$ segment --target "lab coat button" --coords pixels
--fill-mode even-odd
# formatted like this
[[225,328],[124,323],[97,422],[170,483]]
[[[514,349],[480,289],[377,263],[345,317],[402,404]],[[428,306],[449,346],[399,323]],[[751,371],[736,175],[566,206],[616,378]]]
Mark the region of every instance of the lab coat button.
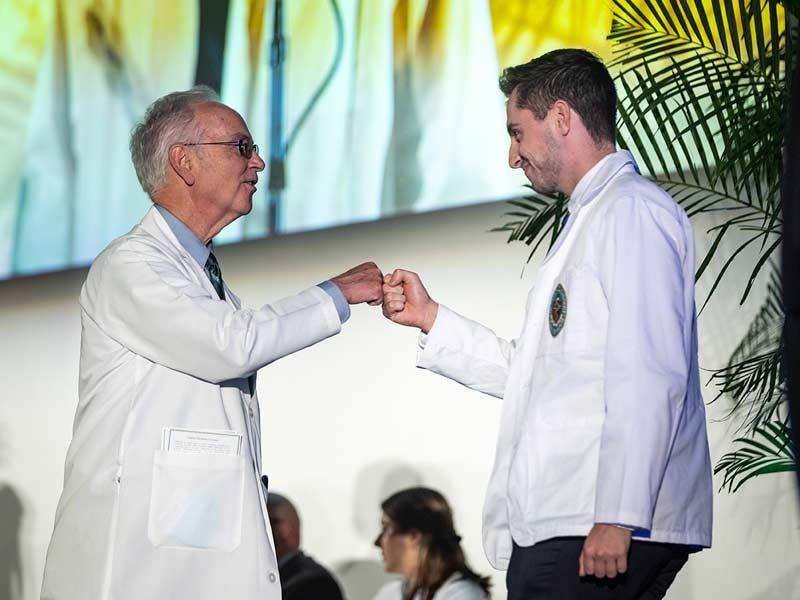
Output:
[[252,408],[248,408],[248,412],[251,419],[254,418],[254,412]]
[[277,579],[276,575],[274,572],[270,572],[268,576],[269,580],[271,583],[275,583]]

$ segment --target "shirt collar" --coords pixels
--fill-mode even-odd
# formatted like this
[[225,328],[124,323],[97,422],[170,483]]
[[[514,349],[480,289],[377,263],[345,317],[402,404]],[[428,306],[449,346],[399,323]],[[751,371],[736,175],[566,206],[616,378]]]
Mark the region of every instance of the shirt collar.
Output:
[[186,225],[165,208],[159,205],[154,205],[162,216],[183,248],[192,256],[201,267],[205,267],[206,262],[210,253],[210,243],[208,247],[202,243]]
[[579,181],[569,199],[568,208],[570,214],[574,214],[583,206],[589,203],[596,195],[598,191],[605,187],[609,179],[627,164],[632,164],[638,173],[639,169],[633,157],[627,150],[620,150],[604,157],[593,166]]

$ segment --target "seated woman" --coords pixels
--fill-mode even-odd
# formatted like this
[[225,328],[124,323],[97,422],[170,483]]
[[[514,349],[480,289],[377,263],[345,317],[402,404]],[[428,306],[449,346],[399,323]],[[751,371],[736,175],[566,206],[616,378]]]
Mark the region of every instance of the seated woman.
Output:
[[478,575],[467,565],[460,543],[460,538],[455,531],[451,509],[444,497],[432,489],[417,487],[400,491],[387,498],[382,504],[381,531],[374,544],[381,548],[385,570],[402,575],[402,581],[390,582],[380,589],[373,600],[486,600],[489,596],[489,578]]

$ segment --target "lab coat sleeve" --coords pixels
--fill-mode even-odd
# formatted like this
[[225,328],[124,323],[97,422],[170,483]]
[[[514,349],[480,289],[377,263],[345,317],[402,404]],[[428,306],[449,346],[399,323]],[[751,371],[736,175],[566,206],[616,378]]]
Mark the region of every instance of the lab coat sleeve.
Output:
[[249,375],[270,362],[313,344],[339,332],[341,325],[335,306],[329,295],[316,286],[258,309],[236,309],[228,303],[211,297],[207,291],[161,253],[141,240],[128,240],[113,246],[100,256],[90,272],[81,294],[81,304],[87,316],[121,345],[153,362],[207,381],[216,383]]
[[434,372],[456,381],[470,388],[499,398],[503,397],[508,376],[509,369],[516,347],[516,342],[502,339],[491,330],[476,322],[468,319],[440,304],[435,322],[428,335],[421,334],[417,362],[417,366]]
[[693,265],[686,267],[687,244],[693,244],[685,216],[677,205],[660,204],[639,198],[619,198],[609,210],[596,237],[599,274],[609,305],[608,335],[605,356],[605,416],[601,440],[594,522],[626,525],[637,529],[650,530],[657,497],[684,403],[690,364],[685,336],[687,319],[692,320],[693,314],[686,314],[685,287],[693,284]]

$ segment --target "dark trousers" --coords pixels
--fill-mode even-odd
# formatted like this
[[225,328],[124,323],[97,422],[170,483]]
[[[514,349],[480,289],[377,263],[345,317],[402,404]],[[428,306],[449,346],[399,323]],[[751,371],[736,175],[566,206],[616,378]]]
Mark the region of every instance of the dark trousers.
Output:
[[507,573],[508,600],[632,600],[636,599],[649,600],[661,599],[688,558],[689,548],[682,545],[632,541],[625,574],[612,578],[579,577],[579,557],[585,541],[585,537],[562,537],[544,541],[529,547],[514,546]]

